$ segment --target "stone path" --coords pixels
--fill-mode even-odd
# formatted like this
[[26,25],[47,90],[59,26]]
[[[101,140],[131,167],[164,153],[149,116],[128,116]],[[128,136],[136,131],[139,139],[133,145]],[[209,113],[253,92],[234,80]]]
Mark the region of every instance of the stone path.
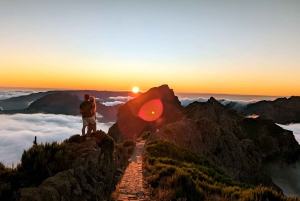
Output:
[[143,180],[142,159],[143,150],[144,150],[145,141],[139,141],[141,142],[137,142],[135,149],[131,157],[131,161],[129,165],[127,167],[124,174],[120,184],[119,187],[119,196],[117,200],[119,201],[138,200],[146,201],[150,201],[149,194],[147,190],[147,186]]

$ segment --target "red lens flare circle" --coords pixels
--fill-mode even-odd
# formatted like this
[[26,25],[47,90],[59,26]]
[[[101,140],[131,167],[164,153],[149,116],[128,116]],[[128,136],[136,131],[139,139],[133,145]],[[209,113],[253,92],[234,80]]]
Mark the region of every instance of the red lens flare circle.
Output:
[[162,114],[163,110],[163,105],[160,99],[155,99],[147,102],[141,107],[138,113],[138,116],[142,119],[146,121],[154,121],[158,119]]

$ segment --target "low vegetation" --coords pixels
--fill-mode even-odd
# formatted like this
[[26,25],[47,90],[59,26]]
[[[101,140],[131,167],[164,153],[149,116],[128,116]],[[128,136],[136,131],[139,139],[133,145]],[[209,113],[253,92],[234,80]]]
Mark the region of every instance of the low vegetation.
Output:
[[149,141],[146,145],[146,150],[144,166],[149,173],[147,180],[155,190],[156,200],[238,200],[244,201],[261,200],[284,201],[298,201],[300,199],[295,197],[287,197],[281,193],[269,188],[261,186],[256,187],[243,183],[234,180],[226,174],[226,173],[203,157],[192,152],[182,147],[177,146],[169,141],[165,140],[157,140],[153,141]]

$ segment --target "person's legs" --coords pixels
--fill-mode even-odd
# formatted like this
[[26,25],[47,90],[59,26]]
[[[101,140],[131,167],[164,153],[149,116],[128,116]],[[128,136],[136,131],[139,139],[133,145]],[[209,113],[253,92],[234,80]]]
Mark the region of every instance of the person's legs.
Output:
[[95,133],[96,131],[96,124],[93,124],[89,123],[88,129],[88,133]]
[[96,132],[96,122],[94,118],[93,117],[89,117],[88,119],[87,117],[88,125],[88,132],[86,133],[90,134],[92,132]]
[[93,127],[93,125],[89,123],[88,128],[87,134],[88,134],[92,133]]
[[83,126],[82,129],[82,136],[86,134],[85,133],[86,126]]
[[84,118],[82,119],[83,123],[82,132],[82,136],[86,135],[85,134],[86,127],[88,126],[89,122],[88,123],[87,118]]
[[96,125],[97,127],[97,123],[95,123],[94,126],[94,132],[98,131],[97,130]]

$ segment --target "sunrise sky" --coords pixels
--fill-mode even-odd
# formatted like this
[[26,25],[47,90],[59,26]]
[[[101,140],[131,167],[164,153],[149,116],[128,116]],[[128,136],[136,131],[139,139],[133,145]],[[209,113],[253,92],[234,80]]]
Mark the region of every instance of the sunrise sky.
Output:
[[188,1],[123,0],[117,1],[84,1],[80,0],[64,1],[0,0],[0,87],[54,88],[61,89],[129,90],[136,85],[144,92],[152,87],[167,84],[176,92],[275,95],[300,95],[300,1],[265,0],[261,1],[232,0]]

